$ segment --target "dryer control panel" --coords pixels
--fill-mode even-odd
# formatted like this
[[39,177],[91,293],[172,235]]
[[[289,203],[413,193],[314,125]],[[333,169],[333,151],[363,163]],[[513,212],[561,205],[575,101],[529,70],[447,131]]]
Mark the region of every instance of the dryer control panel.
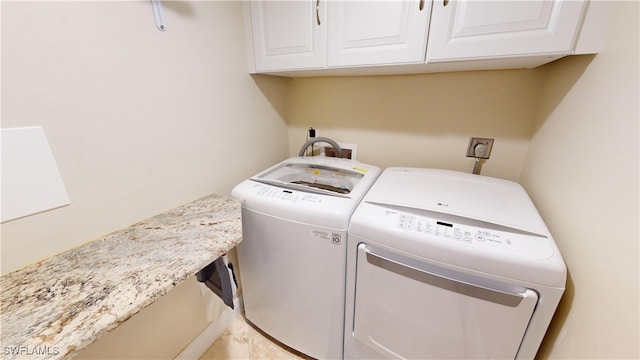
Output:
[[402,229],[412,230],[421,233],[432,235],[446,239],[451,239],[471,244],[474,240],[480,242],[489,241],[497,244],[512,245],[509,235],[505,237],[500,232],[492,231],[484,229],[441,221],[424,217],[419,217],[414,215],[400,214],[398,223],[398,227]]
[[477,226],[479,222],[437,213],[430,214],[431,216],[424,216],[409,212],[393,209],[380,209],[384,214],[383,218],[387,218],[383,222],[387,225],[415,236],[447,241],[474,248],[508,253],[529,258],[544,259],[551,257],[554,252],[547,237],[507,228],[501,226],[489,224],[485,226]]

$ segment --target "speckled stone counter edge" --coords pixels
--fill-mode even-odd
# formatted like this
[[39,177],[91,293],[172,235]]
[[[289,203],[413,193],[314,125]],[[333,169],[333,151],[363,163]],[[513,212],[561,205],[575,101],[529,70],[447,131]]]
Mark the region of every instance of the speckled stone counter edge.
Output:
[[8,359],[59,359],[73,356],[98,338],[162,296],[174,287],[237,245],[241,240],[240,202],[228,197],[209,195],[70,250],[4,275],[0,279],[0,326],[2,357]]

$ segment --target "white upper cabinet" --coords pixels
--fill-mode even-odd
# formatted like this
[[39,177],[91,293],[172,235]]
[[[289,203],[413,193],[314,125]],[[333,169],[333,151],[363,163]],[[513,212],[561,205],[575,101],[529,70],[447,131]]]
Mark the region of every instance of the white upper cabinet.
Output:
[[277,1],[271,0],[267,1],[250,1],[250,18],[256,72],[284,70],[309,69],[326,68],[326,28],[326,2],[306,0],[293,0]]
[[329,19],[328,36],[328,67],[380,65],[404,63],[420,63],[424,62],[431,7],[431,2],[426,0],[381,1],[361,0],[349,1],[329,1],[328,8]]
[[572,53],[577,33],[583,14],[584,2],[571,0],[482,1],[458,1],[436,0],[433,5],[433,13],[429,35],[426,62],[454,61],[496,58],[549,55],[566,55]]
[[245,8],[249,38],[249,62],[256,67],[251,72],[274,73],[294,76],[317,75],[397,74],[445,71],[532,68],[573,53],[596,53],[599,46],[595,34],[602,32],[601,27],[594,27],[607,16],[596,3],[583,0],[251,0]]

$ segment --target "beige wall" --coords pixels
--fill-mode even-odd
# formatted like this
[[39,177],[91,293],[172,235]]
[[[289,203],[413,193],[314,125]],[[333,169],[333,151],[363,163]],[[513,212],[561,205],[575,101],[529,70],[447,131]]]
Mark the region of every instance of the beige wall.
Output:
[[[71,200],[71,206],[2,225],[2,272],[68,248],[209,193],[228,194],[234,185],[260,168],[282,159],[287,153],[286,124],[276,109],[284,107],[284,79],[248,76],[246,67],[241,4],[230,2],[167,2],[164,9],[168,30],[163,32],[156,30],[150,3],[146,1],[128,2],[8,2],[2,1],[2,127],[43,125]],[[250,154],[239,161],[237,154]]]
[[639,242],[639,118],[639,2],[611,3],[614,10],[607,31],[605,44],[600,54],[592,58],[567,58],[545,67],[548,73],[536,122],[536,129],[523,167],[522,183],[527,188],[554,236],[565,259],[569,274],[568,287],[547,340],[540,353],[540,358],[573,359],[636,359],[640,358],[639,341]]
[[[309,125],[317,128],[320,135],[359,145],[359,160],[383,167],[395,165],[444,168],[470,171],[474,161],[463,156],[470,136],[496,138],[491,159],[483,166],[483,174],[521,181],[531,194],[563,252],[570,274],[567,291],[539,358],[638,358],[638,5],[634,2],[618,6],[601,55],[569,58],[538,69],[378,77],[284,79],[246,75],[241,4],[221,2],[164,2],[168,32],[156,31],[149,2],[13,2],[2,1],[2,127],[43,125],[73,204],[67,207],[2,225],[2,272],[50,255],[211,192],[225,194],[242,179],[298,151]],[[201,299],[196,283],[190,280],[101,340],[84,355],[91,357],[174,357],[207,323],[212,301]],[[128,348],[124,353],[109,353],[116,348]],[[191,310],[176,316],[176,308]]]
[[507,71],[464,72],[405,76],[310,78],[297,78],[293,80],[289,106],[289,152],[296,155],[306,138],[306,131],[310,125],[317,129],[319,136],[325,136],[344,143],[356,143],[358,147],[358,160],[385,168],[391,166],[409,166],[442,168],[471,172],[475,160],[465,157],[469,138],[473,136],[495,138],[491,158],[483,164],[482,174],[514,180],[518,179],[531,134],[533,120],[543,78],[535,70],[513,70]]
[[[44,128],[71,200],[70,206],[2,224],[2,273],[62,251],[210,193],[227,195],[236,183],[287,156],[287,124],[283,121],[286,79],[247,75],[241,2],[163,2],[167,32],[156,30],[150,1],[66,2],[2,2],[2,127],[40,126]],[[104,349],[126,348],[152,358],[176,356],[207,324],[208,301],[202,301],[198,287],[193,280],[174,290],[170,298],[152,306],[159,308],[135,316],[135,321],[146,325],[146,335],[134,330],[136,326],[123,326],[116,346],[100,346]],[[150,336],[156,345],[142,341],[143,336]]]

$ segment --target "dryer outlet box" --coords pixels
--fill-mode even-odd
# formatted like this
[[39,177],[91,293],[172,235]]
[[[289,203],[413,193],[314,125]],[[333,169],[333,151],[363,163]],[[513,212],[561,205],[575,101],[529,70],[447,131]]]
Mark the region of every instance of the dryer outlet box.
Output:
[[487,138],[472,137],[469,141],[467,150],[466,157],[472,157],[480,159],[489,159],[493,145],[495,139]]

